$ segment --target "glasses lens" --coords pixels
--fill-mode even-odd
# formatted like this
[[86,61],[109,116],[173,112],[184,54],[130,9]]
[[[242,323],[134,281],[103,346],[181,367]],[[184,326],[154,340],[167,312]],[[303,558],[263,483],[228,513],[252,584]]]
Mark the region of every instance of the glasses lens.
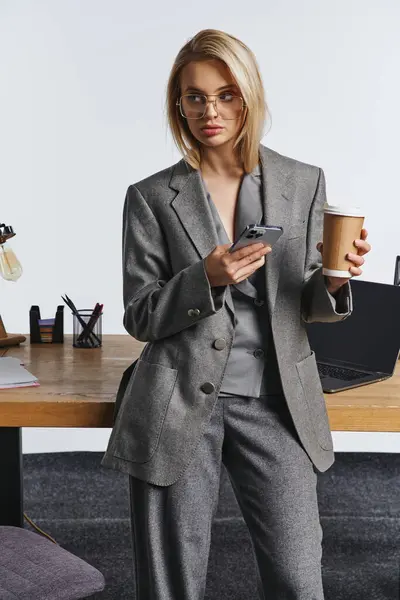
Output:
[[[229,93],[223,93],[216,98],[216,103],[218,115],[223,119],[228,120],[236,119],[241,115],[242,109],[242,99]],[[206,96],[194,94],[189,94],[181,97],[181,110],[184,116],[189,119],[200,119],[205,115],[207,103],[207,99]]]
[[217,110],[218,114],[222,119],[227,120],[237,119],[240,115],[242,111],[242,100],[241,98],[228,93],[224,93],[219,96],[217,100]]
[[196,119],[200,118],[204,115],[206,108],[206,97],[201,95],[193,94],[189,94],[181,97],[181,109],[184,116],[189,119]]

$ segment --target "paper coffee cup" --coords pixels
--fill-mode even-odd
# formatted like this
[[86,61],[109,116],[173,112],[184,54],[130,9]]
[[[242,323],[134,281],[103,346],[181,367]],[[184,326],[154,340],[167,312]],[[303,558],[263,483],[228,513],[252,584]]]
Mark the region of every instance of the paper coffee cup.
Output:
[[340,205],[331,205],[325,204],[324,209],[323,248],[323,274],[329,276],[352,278],[349,268],[355,264],[345,258],[347,253],[351,252],[357,254],[358,250],[354,243],[354,239],[360,239],[365,217],[364,212],[360,207]]

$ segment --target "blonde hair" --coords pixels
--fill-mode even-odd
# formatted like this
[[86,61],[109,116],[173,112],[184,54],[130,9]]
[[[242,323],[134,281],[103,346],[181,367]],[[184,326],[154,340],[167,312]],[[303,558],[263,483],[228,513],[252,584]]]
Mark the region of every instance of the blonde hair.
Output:
[[222,31],[214,29],[204,29],[199,32],[181,48],[173,64],[167,84],[166,110],[168,122],[175,144],[186,160],[193,168],[198,169],[200,165],[200,143],[191,133],[186,120],[182,116],[176,104],[181,94],[180,81],[181,72],[184,66],[193,61],[218,59],[224,62],[230,71],[241,92],[247,111],[244,122],[234,145],[237,150],[245,172],[251,172],[259,162],[259,145],[264,133],[264,128],[268,110],[261,76],[256,59],[253,53],[245,44],[235,37]]

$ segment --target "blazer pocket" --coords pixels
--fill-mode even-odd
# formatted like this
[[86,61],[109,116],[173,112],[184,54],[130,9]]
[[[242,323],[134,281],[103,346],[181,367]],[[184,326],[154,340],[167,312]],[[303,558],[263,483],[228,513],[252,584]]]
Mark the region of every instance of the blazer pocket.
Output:
[[312,351],[310,355],[296,364],[297,373],[300,380],[302,389],[313,426],[319,445],[326,450],[333,450],[333,444],[328,415],[327,410],[317,366],[314,351]]
[[121,402],[116,425],[117,432],[114,450],[114,455],[125,460],[142,463],[149,461],[157,449],[164,421],[177,378],[178,370],[156,363],[151,363],[139,358]]

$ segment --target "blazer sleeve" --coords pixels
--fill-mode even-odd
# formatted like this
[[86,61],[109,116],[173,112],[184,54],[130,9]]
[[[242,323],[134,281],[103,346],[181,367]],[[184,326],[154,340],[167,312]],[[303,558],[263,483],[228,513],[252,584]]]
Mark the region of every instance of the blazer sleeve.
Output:
[[351,315],[353,308],[352,295],[350,281],[346,282],[334,296],[328,292],[326,285],[328,281],[322,272],[322,257],[316,247],[317,243],[323,239],[323,221],[324,205],[326,201],[326,184],[323,170],[319,168],[319,175],[317,185],[310,212],[307,233],[307,246],[304,270],[304,276],[302,293],[301,314],[303,320],[309,323],[317,321],[324,322],[334,322],[342,320]]
[[122,241],[123,259],[123,276],[124,326],[128,333],[140,341],[153,341],[173,335],[189,327],[220,310],[225,300],[226,286],[211,287],[205,268],[204,259],[190,265],[173,276],[171,269],[168,250],[163,232],[153,212],[141,192],[132,184],[127,190],[123,212],[123,237]]

